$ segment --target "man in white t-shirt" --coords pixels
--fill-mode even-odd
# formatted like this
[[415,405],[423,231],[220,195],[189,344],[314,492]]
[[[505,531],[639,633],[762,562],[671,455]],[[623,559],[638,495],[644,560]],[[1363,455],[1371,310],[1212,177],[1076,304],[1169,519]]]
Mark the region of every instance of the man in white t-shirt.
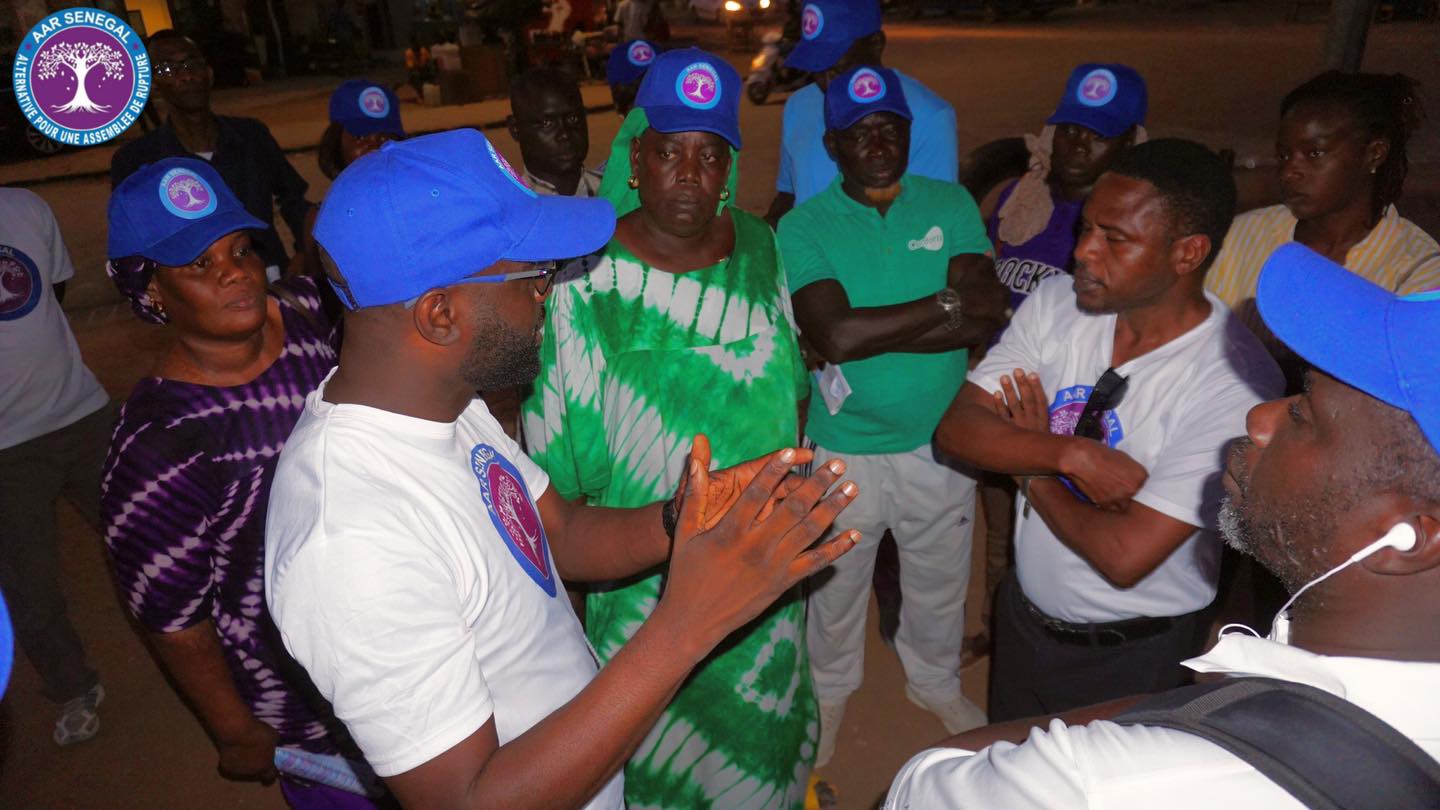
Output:
[[98,526],[99,488],[113,417],[107,393],[84,363],[61,305],[65,284],[75,271],[52,211],[42,199],[28,190],[0,187],[0,369],[0,524],[0,588],[13,613],[17,641],[39,674],[47,697],[63,705],[52,737],[61,746],[91,738],[99,731],[97,707],[104,695],[97,673],[87,664],[84,648],[68,617],[60,588],[55,503],[63,494],[92,525]]
[[[637,510],[604,509],[566,502],[548,488],[548,478],[504,433],[475,392],[531,382],[539,370],[540,306],[554,271],[553,257],[583,255],[601,248],[614,232],[614,209],[604,200],[536,196],[478,131],[458,130],[385,145],[341,174],[329,192],[314,229],[328,277],[348,312],[340,365],[314,392],[279,461],[268,514],[265,594],[283,639],[397,798],[406,806],[495,808],[525,806],[620,808],[623,799],[620,770],[693,666],[728,635],[793,585],[854,546],[853,533],[809,548],[858,490],[849,481],[825,497],[844,465],[831,463],[806,480],[787,473],[810,454],[791,448],[728,470],[708,472],[709,444],[698,439],[676,500]],[[651,616],[601,673],[561,586],[561,580],[614,580],[667,562],[666,587]]]
[[[1434,690],[1440,679],[1440,376],[1440,345],[1426,338],[1440,329],[1440,294],[1398,298],[1304,247],[1292,243],[1274,252],[1259,277],[1258,305],[1267,326],[1312,366],[1303,395],[1267,402],[1249,411],[1246,437],[1227,452],[1222,532],[1229,543],[1256,558],[1293,593],[1291,609],[1265,640],[1240,632],[1227,633],[1210,652],[1185,664],[1198,672],[1267,677],[1311,686],[1345,699],[1440,759],[1440,705]],[[1109,722],[1135,701],[1121,700],[1069,714],[975,729],[913,758],[896,777],[885,806],[887,810],[973,808],[1166,808],[1170,810],[1299,808],[1302,804],[1254,767],[1217,745],[1178,729]],[[1368,756],[1335,756],[1327,738],[1311,742],[1347,780],[1346,768],[1374,769]],[[1416,791],[1413,806],[1435,806]],[[1299,723],[1289,723],[1284,732],[1305,735]],[[1377,796],[1370,806],[1390,806]]]
[[1112,698],[1178,686],[1189,677],[1179,662],[1199,651],[1209,626],[1203,614],[1216,592],[1220,547],[1213,530],[1220,498],[1221,448],[1243,432],[1245,414],[1254,404],[1282,392],[1282,376],[1263,348],[1202,285],[1205,272],[1232,216],[1236,191],[1224,162],[1200,145],[1172,139],[1149,142],[1126,152],[1098,182],[1083,209],[1074,276],[1048,279],[1023,303],[1000,342],[972,374],[936,430],[940,447],[978,467],[1021,477],[1015,540],[1016,573],[998,592],[990,715],[992,722],[1057,712]]

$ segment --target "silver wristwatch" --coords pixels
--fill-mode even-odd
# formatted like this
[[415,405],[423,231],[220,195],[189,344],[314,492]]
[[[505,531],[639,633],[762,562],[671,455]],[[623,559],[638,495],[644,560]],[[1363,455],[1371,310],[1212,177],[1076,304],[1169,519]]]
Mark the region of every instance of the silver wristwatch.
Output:
[[946,330],[953,331],[961,327],[964,321],[961,304],[962,300],[960,294],[952,288],[943,287],[935,294],[936,302],[947,315]]

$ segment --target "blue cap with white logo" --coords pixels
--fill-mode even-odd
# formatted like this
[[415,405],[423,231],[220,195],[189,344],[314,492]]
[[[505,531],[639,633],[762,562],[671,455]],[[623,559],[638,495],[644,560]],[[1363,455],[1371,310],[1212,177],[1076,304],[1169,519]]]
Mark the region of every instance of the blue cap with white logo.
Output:
[[611,52],[608,58],[606,68],[606,80],[610,85],[629,84],[641,80],[655,60],[659,53],[652,43],[642,39],[633,39],[619,44]]
[[353,138],[378,133],[384,133],[403,137],[405,133],[401,123],[398,97],[388,87],[363,79],[344,81],[333,93],[330,100],[329,113],[331,122],[340,124]]
[[801,11],[801,38],[785,61],[787,67],[814,73],[824,71],[834,66],[857,40],[881,30],[882,24],[881,6],[879,0],[808,0]]
[[1307,362],[1329,375],[1411,415],[1435,450],[1440,453],[1440,340],[1440,290],[1406,296],[1395,295],[1300,244],[1292,242],[1275,249],[1262,268],[1257,289],[1257,305],[1262,318],[1271,331]]
[[858,67],[842,74],[829,84],[825,97],[825,115],[826,129],[844,131],[866,116],[878,112],[891,112],[907,120],[913,118],[897,74],[886,68]]
[[108,203],[108,256],[113,259],[142,256],[167,267],[189,264],[219,238],[239,230],[265,229],[266,225],[247,211],[212,167],[201,159],[176,157],[164,159],[144,166],[116,187]]
[[1046,124],[1076,124],[1086,127],[1107,138],[1113,138],[1123,134],[1133,127],[1144,123],[1148,105],[1146,84],[1138,72],[1127,66],[1119,64],[1081,64],[1071,73],[1063,95],[1054,113],[1047,119]]
[[331,282],[345,307],[356,309],[402,302],[435,288],[451,285],[502,260],[541,261],[587,255],[606,245],[615,228],[615,208],[605,199],[536,195],[481,133],[473,129],[458,129],[400,141],[391,141],[347,167],[336,179],[323,202],[313,234],[335,263],[344,283]]
[[664,133],[695,131],[711,132],[721,136],[737,150],[742,147],[738,119],[741,82],[739,74],[724,60],[697,47],[668,51],[656,57],[640,86],[636,99],[636,106],[645,110],[651,128]]

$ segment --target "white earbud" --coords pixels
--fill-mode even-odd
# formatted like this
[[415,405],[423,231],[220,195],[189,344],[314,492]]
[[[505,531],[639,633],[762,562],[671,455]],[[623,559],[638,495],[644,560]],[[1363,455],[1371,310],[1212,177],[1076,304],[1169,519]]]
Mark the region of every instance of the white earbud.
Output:
[[1357,552],[1350,558],[1349,562],[1359,561],[1384,548],[1393,548],[1399,551],[1406,552],[1413,550],[1417,543],[1418,539],[1416,531],[1409,523],[1402,522],[1395,525],[1382,537]]
[[1355,553],[1340,565],[1307,583],[1293,594],[1277,613],[1273,622],[1269,638],[1280,643],[1288,643],[1290,621],[1288,613],[1290,606],[1306,591],[1347,567],[1356,563],[1385,548],[1391,548],[1404,552],[1412,551],[1418,543],[1417,532],[1411,524],[1402,522],[1395,525],[1383,536]]

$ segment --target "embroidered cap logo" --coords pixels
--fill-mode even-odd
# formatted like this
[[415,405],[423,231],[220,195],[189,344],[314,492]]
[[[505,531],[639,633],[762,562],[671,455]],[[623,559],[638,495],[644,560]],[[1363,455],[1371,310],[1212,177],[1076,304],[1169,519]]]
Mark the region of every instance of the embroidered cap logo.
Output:
[[852,101],[863,104],[874,103],[884,98],[887,93],[887,88],[883,78],[875,70],[868,68],[861,68],[852,78],[848,88],[848,93]]
[[1083,105],[1093,107],[1101,107],[1113,100],[1118,91],[1118,82],[1115,76],[1109,69],[1098,68],[1088,73],[1080,82],[1076,91],[1077,100]]
[[371,86],[360,93],[358,101],[362,113],[368,117],[378,119],[386,117],[390,110],[390,103],[382,88]]
[[824,24],[824,14],[816,4],[807,4],[802,12],[801,25],[802,37],[807,40],[813,40],[821,34]]
[[694,109],[707,110],[714,108],[719,102],[722,89],[720,85],[718,71],[707,62],[697,62],[685,67],[678,75],[676,85],[676,94],[682,103]]
[[178,217],[189,220],[200,219],[214,212],[217,204],[216,195],[205,179],[189,169],[177,168],[164,173],[160,181],[158,191],[163,205],[169,212]]

